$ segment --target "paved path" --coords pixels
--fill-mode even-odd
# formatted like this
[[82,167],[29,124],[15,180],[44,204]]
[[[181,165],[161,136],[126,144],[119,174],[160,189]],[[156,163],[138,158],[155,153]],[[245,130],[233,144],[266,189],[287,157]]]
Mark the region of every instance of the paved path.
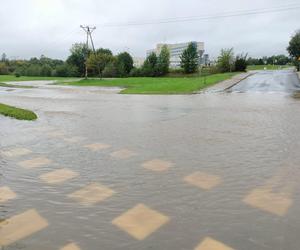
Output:
[[291,69],[288,70],[259,71],[255,74],[242,81],[238,84],[229,89],[232,91],[239,92],[271,92],[292,93],[300,90],[300,81],[296,73]]
[[255,73],[249,72],[245,73],[239,74],[235,76],[230,79],[223,81],[217,84],[200,91],[200,93],[208,93],[221,92],[226,90],[237,84],[243,80],[254,74]]

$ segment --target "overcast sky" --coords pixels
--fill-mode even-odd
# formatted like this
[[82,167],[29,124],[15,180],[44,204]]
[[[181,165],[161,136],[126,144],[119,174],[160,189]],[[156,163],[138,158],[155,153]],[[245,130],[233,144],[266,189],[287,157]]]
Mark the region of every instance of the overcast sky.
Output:
[[300,9],[295,8],[288,11],[267,13],[255,15],[221,18],[217,18],[187,22],[130,26],[104,27],[104,24],[118,23],[123,24],[130,22],[144,23],[169,18],[178,18],[196,16],[218,16],[222,13],[258,9],[268,9],[289,4],[297,4],[297,0],[286,1],[278,0],[182,0],[49,0],[12,0],[8,1],[1,1],[0,16],[0,53],[5,52],[9,57],[28,58],[43,54],[50,57],[63,59],[67,57],[70,47],[73,43],[85,41],[85,33],[79,28],[80,24],[86,24],[98,26],[93,34],[96,47],[102,47],[109,48],[115,53],[126,50],[135,56],[145,56],[146,50],[154,47],[158,43],[163,42],[172,43],[190,41],[205,41],[205,50],[214,58],[222,48],[234,47],[236,53],[248,52],[250,56],[258,56],[286,53],[286,48],[291,35],[300,27]]

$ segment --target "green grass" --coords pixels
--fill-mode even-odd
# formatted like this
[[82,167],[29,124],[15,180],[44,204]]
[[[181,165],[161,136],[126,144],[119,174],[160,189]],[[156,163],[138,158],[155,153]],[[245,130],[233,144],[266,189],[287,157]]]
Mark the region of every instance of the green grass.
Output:
[[121,79],[84,79],[79,81],[69,82],[61,82],[57,84],[80,86],[98,86],[117,87],[126,88],[120,92],[123,94],[190,94],[212,85],[222,81],[230,78],[238,73],[226,73],[224,74],[216,74],[205,77],[160,77],[155,78],[145,77],[119,78]]
[[35,120],[37,119],[37,115],[33,112],[28,110],[18,108],[0,103],[0,114],[20,120]]
[[16,85],[12,84],[2,83],[0,81],[0,87],[15,88],[36,88],[34,86],[30,86],[20,85]]
[[0,82],[20,81],[30,81],[47,80],[60,80],[58,81],[64,80],[62,81],[69,80],[74,80],[79,78],[71,77],[49,77],[31,76],[25,76],[17,77],[13,75],[0,75]]
[[247,70],[264,70],[266,68],[268,70],[275,70],[284,69],[292,67],[293,66],[285,65],[280,66],[278,65],[249,65],[247,68]]

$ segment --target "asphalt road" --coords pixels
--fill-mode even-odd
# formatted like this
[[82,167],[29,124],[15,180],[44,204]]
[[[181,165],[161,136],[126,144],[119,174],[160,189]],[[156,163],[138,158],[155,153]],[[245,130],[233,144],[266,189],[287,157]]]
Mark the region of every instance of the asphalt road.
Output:
[[300,82],[298,77],[296,73],[291,69],[289,70],[267,71],[259,71],[252,76],[244,80],[230,89],[230,91],[235,92],[278,92],[291,93],[295,92],[300,91]]

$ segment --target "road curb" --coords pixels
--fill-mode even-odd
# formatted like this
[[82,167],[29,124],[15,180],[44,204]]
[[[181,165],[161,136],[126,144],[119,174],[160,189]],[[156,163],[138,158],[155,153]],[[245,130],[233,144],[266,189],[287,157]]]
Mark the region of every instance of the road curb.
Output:
[[255,74],[257,74],[254,72],[245,72],[247,73],[243,73],[236,75],[230,79],[225,80],[198,92],[198,94],[201,93],[209,93],[222,92],[226,91],[236,85],[242,81]]
[[246,76],[239,79],[237,79],[237,81],[228,87],[223,90],[224,91],[226,91],[231,88],[238,84],[242,81],[248,78],[249,77],[255,75],[253,74],[257,74],[253,72],[249,73],[246,75]]

